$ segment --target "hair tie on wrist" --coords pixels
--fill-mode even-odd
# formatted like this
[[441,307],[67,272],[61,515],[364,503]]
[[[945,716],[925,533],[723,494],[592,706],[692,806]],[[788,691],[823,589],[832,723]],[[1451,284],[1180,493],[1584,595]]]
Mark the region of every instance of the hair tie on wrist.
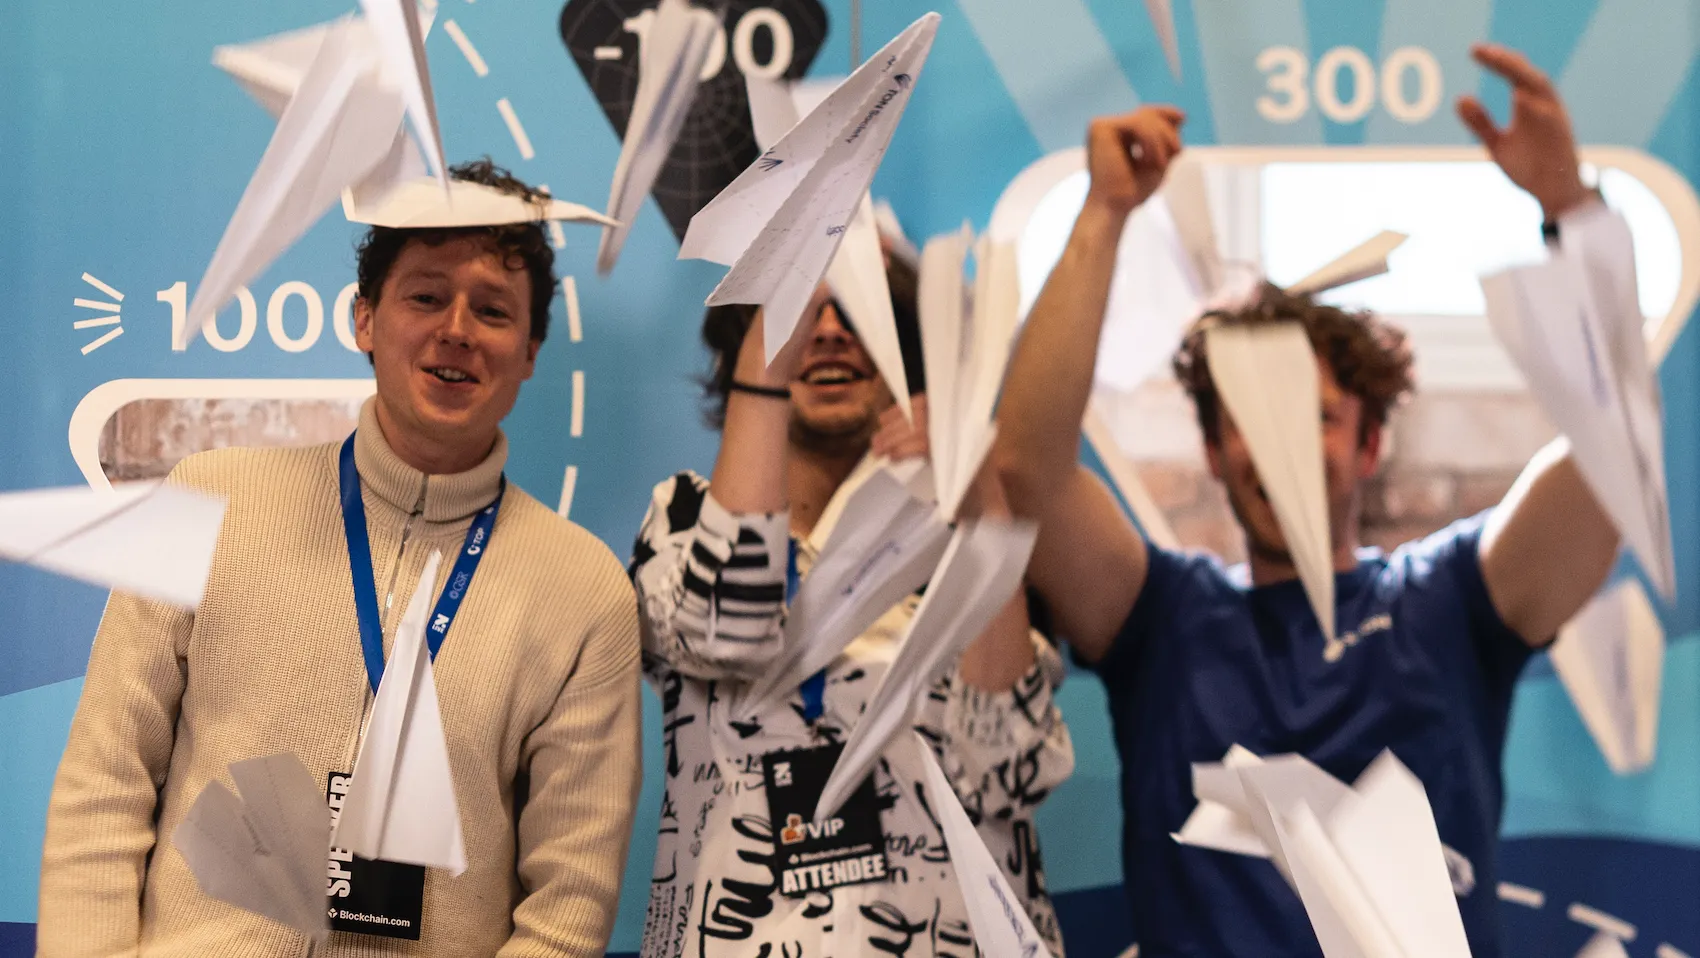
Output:
[[791,396],[789,389],[784,387],[770,387],[751,384],[732,380],[729,386],[730,391],[746,393],[769,398],[789,400]]

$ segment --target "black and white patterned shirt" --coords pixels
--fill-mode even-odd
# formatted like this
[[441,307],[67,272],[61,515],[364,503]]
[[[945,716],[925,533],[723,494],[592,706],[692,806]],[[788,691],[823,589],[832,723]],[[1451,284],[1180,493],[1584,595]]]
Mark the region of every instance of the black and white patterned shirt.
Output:
[[[918,596],[893,607],[826,669],[823,715],[811,726],[797,692],[741,722],[728,714],[728,700],[739,685],[761,674],[781,649],[790,540],[788,514],[733,515],[716,502],[702,477],[684,472],[658,485],[634,550],[632,572],[642,608],[645,672],[662,697],[666,782],[642,954],[647,958],[844,958],[872,954],[927,958],[973,958],[977,953],[948,852],[927,795],[919,754],[894,745],[873,769],[890,877],[884,882],[839,887],[792,899],[779,893],[762,757],[776,750],[843,742],[893,658]],[[1063,956],[1061,935],[1047,890],[1032,816],[1038,804],[1074,770],[1072,743],[1052,696],[1064,673],[1060,657],[1047,640],[1033,632],[1037,663],[1010,690],[996,694],[976,690],[953,671],[930,690],[914,728],[932,747],[960,800],[1055,956]],[[799,571],[806,576],[846,499],[872,468],[865,462],[840,488],[808,540],[797,541]]]

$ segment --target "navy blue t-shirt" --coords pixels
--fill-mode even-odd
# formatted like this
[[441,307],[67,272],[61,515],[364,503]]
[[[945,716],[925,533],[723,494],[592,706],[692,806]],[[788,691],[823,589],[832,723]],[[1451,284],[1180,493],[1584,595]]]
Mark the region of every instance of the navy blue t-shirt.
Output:
[[1194,807],[1190,765],[1217,761],[1236,742],[1258,754],[1298,753],[1350,784],[1383,749],[1390,749],[1424,783],[1442,842],[1467,858],[1474,888],[1458,900],[1475,958],[1500,956],[1496,893],[1496,845],[1502,807],[1501,756],[1515,681],[1531,650],[1499,617],[1489,601],[1477,554],[1484,514],[1398,548],[1390,555],[1365,549],[1356,570],[1336,575],[1337,645],[1330,651],[1298,580],[1251,588],[1244,566],[1226,570],[1215,557],[1151,549],[1146,584],[1114,644],[1095,670],[1106,684],[1121,767],[1124,871],[1142,958],[1177,956],[1320,956],[1320,949],[1300,900],[1268,860],[1182,845],[1172,839]]

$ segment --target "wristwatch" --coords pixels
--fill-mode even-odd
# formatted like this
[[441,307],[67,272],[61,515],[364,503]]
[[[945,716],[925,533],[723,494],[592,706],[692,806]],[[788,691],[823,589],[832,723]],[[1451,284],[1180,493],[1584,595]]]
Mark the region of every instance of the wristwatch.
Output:
[[[1542,240],[1547,244],[1556,244],[1559,240],[1560,230],[1558,221],[1554,219],[1544,219],[1541,225]],[[1596,199],[1603,203],[1604,201],[1603,195],[1599,187],[1595,186],[1587,191]]]

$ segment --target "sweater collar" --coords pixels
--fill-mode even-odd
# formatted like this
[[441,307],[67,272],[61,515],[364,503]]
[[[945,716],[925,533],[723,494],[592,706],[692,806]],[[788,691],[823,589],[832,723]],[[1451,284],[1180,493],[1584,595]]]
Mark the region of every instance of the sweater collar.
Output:
[[462,520],[488,505],[496,497],[508,451],[506,436],[499,429],[493,449],[483,462],[469,470],[457,474],[428,475],[402,461],[389,445],[377,420],[374,396],[362,406],[355,438],[355,462],[363,484],[380,498],[402,512],[411,513],[423,502],[422,516],[428,522],[448,522]]

